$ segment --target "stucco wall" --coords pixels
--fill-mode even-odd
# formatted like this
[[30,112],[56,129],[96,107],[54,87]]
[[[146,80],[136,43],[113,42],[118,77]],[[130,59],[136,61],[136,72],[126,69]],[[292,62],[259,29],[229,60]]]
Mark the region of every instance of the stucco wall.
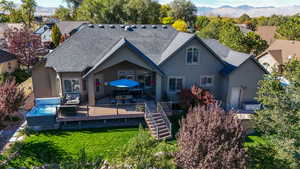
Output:
[[255,101],[256,94],[258,89],[258,82],[263,79],[265,73],[253,60],[249,59],[244,63],[236,70],[229,75],[228,84],[228,89],[226,105],[227,109],[230,105],[231,91],[233,87],[242,87],[243,89],[242,99],[241,102],[249,102]]
[[[17,60],[10,60],[12,61],[8,61],[6,62],[0,63],[0,74],[3,74],[9,72],[7,73],[11,73],[15,71],[18,66],[18,64]],[[9,64],[11,64],[11,69],[9,69]]]
[[58,85],[57,87],[56,78],[56,73],[53,69],[49,68],[46,68],[42,65],[38,65],[34,67],[32,71],[32,78],[33,88],[34,94],[36,98],[57,97],[59,96]]
[[[219,100],[221,97],[222,85],[222,81],[223,77],[218,73],[223,67],[222,63],[214,56],[203,46],[201,44],[197,39],[195,39],[188,43],[184,46],[167,60],[159,66],[166,75],[163,79],[163,87],[162,85],[163,94],[167,94],[171,97],[175,94],[168,93],[168,76],[180,76],[184,77],[184,88],[190,88],[194,84],[200,85],[200,77],[205,75],[214,76],[214,82],[213,86],[203,88],[209,89]],[[186,49],[189,47],[195,47],[199,48],[200,55],[199,56],[199,64],[195,65],[190,65],[186,64]]]

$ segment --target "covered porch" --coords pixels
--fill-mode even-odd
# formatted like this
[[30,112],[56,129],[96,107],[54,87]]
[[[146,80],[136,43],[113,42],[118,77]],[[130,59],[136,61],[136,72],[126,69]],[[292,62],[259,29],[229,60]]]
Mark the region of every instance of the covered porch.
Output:
[[[116,102],[123,98],[122,103],[127,104],[144,103],[145,101],[154,100],[159,101],[161,98],[161,88],[162,78],[160,74],[156,71],[150,68],[127,61],[124,61],[117,64],[111,65],[112,66],[97,69],[86,77],[88,91],[87,89],[87,104],[91,107],[98,107],[102,105],[116,104]],[[125,88],[120,88],[109,85],[111,81],[123,79],[132,80],[138,82],[137,86]]]

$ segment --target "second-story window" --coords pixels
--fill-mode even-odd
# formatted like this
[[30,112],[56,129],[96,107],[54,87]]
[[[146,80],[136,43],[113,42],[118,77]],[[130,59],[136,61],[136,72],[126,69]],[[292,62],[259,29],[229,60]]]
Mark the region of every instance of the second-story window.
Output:
[[191,48],[187,48],[186,57],[186,63],[189,64],[198,64],[199,62],[199,50],[198,48],[190,47]]

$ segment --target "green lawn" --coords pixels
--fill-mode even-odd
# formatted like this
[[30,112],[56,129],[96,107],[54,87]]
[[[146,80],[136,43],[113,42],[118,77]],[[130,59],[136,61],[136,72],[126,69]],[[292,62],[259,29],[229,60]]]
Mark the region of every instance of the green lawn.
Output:
[[39,165],[43,163],[55,163],[73,159],[77,156],[80,149],[85,148],[88,157],[94,158],[98,156],[101,156],[106,159],[110,160],[114,158],[126,143],[134,136],[138,133],[138,128],[123,128],[121,129],[96,129],[76,131],[52,131],[42,132],[38,134],[33,134],[27,137],[19,146],[21,146],[20,151],[20,155],[15,159],[10,162],[10,167],[17,167],[24,166],[29,167],[35,165]]

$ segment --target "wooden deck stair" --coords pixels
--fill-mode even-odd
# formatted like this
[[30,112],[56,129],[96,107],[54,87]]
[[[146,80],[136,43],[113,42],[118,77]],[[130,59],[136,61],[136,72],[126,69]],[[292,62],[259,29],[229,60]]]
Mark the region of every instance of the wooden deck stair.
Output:
[[156,108],[155,108],[151,105],[146,104],[146,107],[145,120],[147,124],[152,136],[159,140],[168,139],[172,138],[171,128],[171,124],[161,105],[158,103],[156,104],[155,105]]

